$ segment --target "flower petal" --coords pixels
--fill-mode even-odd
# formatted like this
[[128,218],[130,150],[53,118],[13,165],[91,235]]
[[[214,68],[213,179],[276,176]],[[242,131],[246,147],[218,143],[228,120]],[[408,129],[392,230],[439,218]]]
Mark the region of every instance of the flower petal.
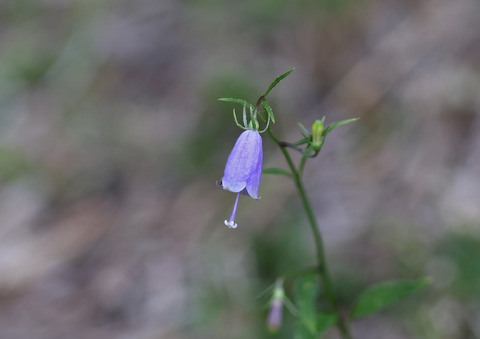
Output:
[[258,148],[260,151],[258,155],[257,156],[256,163],[253,169],[250,174],[249,178],[247,179],[246,188],[247,191],[250,196],[255,199],[260,199],[260,197],[258,197],[258,191],[261,179],[263,159],[262,140],[260,139]]
[[[262,146],[262,142],[260,134],[256,131],[248,130],[242,133],[237,140],[234,147],[229,155],[222,180],[222,188],[234,192],[239,192],[246,188],[247,182],[252,177],[252,173],[258,171],[258,163],[261,159],[263,155]],[[249,194],[251,196],[250,191]]]

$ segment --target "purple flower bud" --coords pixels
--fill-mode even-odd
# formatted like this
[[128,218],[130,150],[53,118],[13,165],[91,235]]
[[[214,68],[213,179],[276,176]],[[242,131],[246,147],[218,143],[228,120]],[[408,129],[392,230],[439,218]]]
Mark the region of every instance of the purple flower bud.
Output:
[[258,190],[261,178],[263,157],[262,139],[258,131],[250,130],[246,130],[238,138],[233,149],[230,154],[225,168],[224,175],[220,183],[220,187],[231,192],[237,193],[235,204],[229,221],[225,220],[225,224],[230,228],[235,228],[238,226],[234,221],[240,193],[241,194],[247,195],[255,199],[259,199],[258,194]]
[[270,332],[276,332],[279,328],[282,322],[283,307],[282,300],[278,299],[274,299],[271,305],[267,320],[267,325]]

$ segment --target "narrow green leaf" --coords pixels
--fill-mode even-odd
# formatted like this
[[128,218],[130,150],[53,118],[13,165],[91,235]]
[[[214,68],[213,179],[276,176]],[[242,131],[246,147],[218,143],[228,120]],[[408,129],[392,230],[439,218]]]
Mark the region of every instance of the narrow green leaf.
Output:
[[271,119],[273,123],[275,123],[275,119],[273,113],[273,112],[269,104],[266,100],[262,100],[262,103],[264,108],[267,112]]
[[352,319],[363,317],[376,313],[388,306],[392,305],[409,296],[430,284],[430,278],[423,278],[415,281],[395,281],[380,283],[369,288],[359,296],[351,312]]
[[252,104],[248,103],[246,100],[234,98],[219,98],[218,101],[228,102],[242,104],[240,105],[248,106],[252,109],[254,108]]
[[292,174],[282,169],[276,168],[266,168],[268,169],[263,169],[262,173],[265,174],[283,175],[287,176],[291,178],[293,178]]
[[339,126],[353,122],[359,119],[360,118],[352,118],[354,119],[349,119],[341,121],[337,123],[333,124],[329,126],[324,130],[323,135],[325,136],[334,129]]
[[316,327],[313,332],[311,328],[309,328],[309,324],[301,321],[298,322],[295,329],[295,334],[294,339],[318,339],[326,331],[337,324],[337,317],[334,313],[320,312],[316,314],[316,321],[315,325]]
[[311,274],[309,275],[297,280],[295,284],[294,289],[296,297],[296,301],[299,311],[303,313],[309,313],[314,316],[314,301],[318,291],[317,281],[316,280],[315,275]]
[[310,135],[310,133],[302,123],[298,122],[299,127],[301,128],[304,133],[305,134],[301,134],[306,138],[308,137],[305,137]]
[[298,280],[294,286],[294,290],[296,299],[296,303],[298,311],[298,319],[295,331],[295,339],[318,339],[321,334],[337,323],[337,317],[335,314],[327,312],[318,312],[316,308],[316,300],[318,296],[318,282],[315,275],[310,275]]
[[272,89],[282,80],[290,74],[296,68],[294,68],[276,78],[271,84],[265,93],[264,96],[267,96]]
[[301,338],[309,339],[310,338],[315,338],[316,330],[316,316],[314,304],[318,291],[315,276],[311,275],[300,279],[296,282],[294,288],[296,299],[296,303],[299,313],[299,317],[297,327],[297,331]]

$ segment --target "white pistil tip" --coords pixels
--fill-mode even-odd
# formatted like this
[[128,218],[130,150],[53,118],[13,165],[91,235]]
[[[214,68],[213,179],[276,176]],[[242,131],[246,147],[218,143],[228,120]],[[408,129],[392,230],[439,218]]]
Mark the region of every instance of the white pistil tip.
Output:
[[231,229],[233,229],[237,228],[238,224],[233,221],[229,221],[225,220],[224,222],[226,226],[227,226]]

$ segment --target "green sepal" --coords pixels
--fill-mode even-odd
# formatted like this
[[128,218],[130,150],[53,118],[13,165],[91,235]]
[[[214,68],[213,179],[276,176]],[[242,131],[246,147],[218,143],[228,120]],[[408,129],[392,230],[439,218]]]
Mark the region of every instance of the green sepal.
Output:
[[299,122],[297,123],[304,133],[301,134],[306,138],[309,138],[307,137],[311,134],[310,133],[302,123]]
[[[270,123],[271,119],[270,120],[270,115],[268,115],[267,121],[265,126],[263,130],[259,131],[259,133],[263,133],[267,131],[268,130],[270,126],[269,127]],[[263,118],[261,114],[256,114],[262,118],[263,121]]]
[[265,92],[263,96],[267,96],[269,93],[277,84],[291,73],[293,72],[295,68],[294,68],[290,70],[276,78],[271,84],[268,88],[266,92]]
[[[273,291],[275,287],[275,283],[272,283],[260,292],[259,292],[257,296],[255,296],[255,299],[264,299],[264,297],[268,297]],[[264,306],[266,307],[269,305],[267,304]]]
[[233,114],[234,120],[237,126],[241,128],[242,129],[246,130],[246,128],[239,123],[236,116],[236,112],[234,108],[233,110]]
[[259,127],[259,124],[257,119],[256,119],[253,106],[251,106],[250,109],[250,121],[249,126],[251,126],[250,129],[257,131],[258,131]]
[[380,283],[369,288],[360,295],[352,309],[350,315],[352,319],[368,316],[376,313],[387,307],[396,303],[429,285],[432,281],[428,278],[422,278],[415,281],[392,281]]
[[241,99],[233,98],[220,98],[216,100],[226,102],[237,103],[245,106],[249,106],[252,111],[254,108],[254,106],[245,100]]

